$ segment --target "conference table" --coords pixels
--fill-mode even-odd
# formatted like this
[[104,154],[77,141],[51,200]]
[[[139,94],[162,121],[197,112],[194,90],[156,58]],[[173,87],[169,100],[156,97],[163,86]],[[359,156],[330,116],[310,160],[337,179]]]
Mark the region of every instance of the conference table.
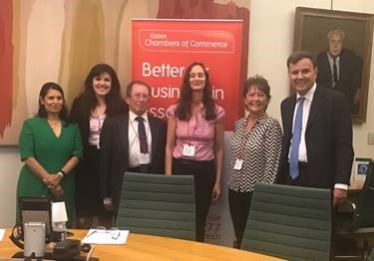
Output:
[[[280,259],[247,251],[221,246],[206,243],[156,236],[130,233],[126,245],[94,245],[92,256],[104,260],[116,261],[117,260],[138,260],[145,261],[149,260],[153,261],[162,260],[185,261],[198,260],[235,260],[233,261],[248,260],[254,261],[261,260],[282,260]],[[17,252],[22,251],[10,241],[9,237],[11,230],[7,229],[3,239],[0,243],[0,260],[9,259]],[[77,239],[83,239],[88,230],[68,230],[74,234],[68,238]]]

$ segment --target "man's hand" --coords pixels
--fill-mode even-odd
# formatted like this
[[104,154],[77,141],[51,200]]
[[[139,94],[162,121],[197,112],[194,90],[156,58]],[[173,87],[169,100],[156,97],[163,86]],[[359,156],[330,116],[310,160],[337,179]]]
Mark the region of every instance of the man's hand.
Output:
[[347,190],[339,188],[334,188],[333,193],[333,207],[337,206],[340,203],[344,201],[347,197]]

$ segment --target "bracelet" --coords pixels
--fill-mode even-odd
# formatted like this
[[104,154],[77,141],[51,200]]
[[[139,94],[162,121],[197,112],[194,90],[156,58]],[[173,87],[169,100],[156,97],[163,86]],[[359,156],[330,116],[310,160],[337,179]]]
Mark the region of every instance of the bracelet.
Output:
[[58,171],[57,175],[58,174],[62,175],[63,179],[66,175],[66,173],[62,170]]

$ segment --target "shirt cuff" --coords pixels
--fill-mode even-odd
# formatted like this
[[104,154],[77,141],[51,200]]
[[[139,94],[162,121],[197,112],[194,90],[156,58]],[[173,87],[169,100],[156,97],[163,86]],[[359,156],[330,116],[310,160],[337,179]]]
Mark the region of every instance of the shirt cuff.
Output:
[[339,189],[348,190],[348,185],[346,184],[336,183],[334,187],[335,188]]
[[103,199],[103,204],[106,205],[111,205],[112,203],[112,201],[110,197],[107,197]]

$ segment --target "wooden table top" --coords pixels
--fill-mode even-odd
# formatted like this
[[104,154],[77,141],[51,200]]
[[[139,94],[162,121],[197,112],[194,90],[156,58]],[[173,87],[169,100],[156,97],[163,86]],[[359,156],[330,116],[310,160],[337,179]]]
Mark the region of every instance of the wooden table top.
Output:
[[[249,260],[254,261],[261,260],[282,260],[276,258],[247,251],[240,250],[232,248],[199,242],[162,237],[130,233],[126,245],[95,245],[92,256],[97,257],[101,260],[108,260],[112,261],[121,260],[150,260],[154,261],[161,260],[168,260],[179,261],[184,260],[189,261],[194,260],[232,260],[236,261],[243,260]],[[3,239],[0,243],[0,258],[9,258],[17,252],[22,251],[13,244],[9,239],[10,229],[8,229],[5,234]],[[71,239],[82,239],[86,234],[87,230],[68,230],[74,233]]]

